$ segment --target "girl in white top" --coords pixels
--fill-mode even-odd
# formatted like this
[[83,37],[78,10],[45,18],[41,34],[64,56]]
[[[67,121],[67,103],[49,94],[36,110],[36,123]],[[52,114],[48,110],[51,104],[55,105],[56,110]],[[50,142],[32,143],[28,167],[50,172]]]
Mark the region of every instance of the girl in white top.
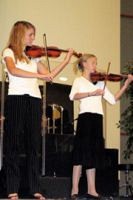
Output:
[[71,197],[73,199],[77,198],[79,190],[78,186],[80,178],[82,167],[86,168],[87,182],[87,193],[86,197],[91,198],[99,198],[99,195],[96,190],[95,183],[95,172],[96,168],[100,167],[101,162],[102,164],[104,149],[103,128],[102,123],[103,125],[102,116],[103,116],[102,99],[103,98],[111,104],[115,104],[120,98],[127,88],[129,84],[133,81],[133,76],[128,74],[128,77],[121,89],[114,95],[106,88],[108,87],[103,88],[105,83],[103,81],[99,81],[95,83],[92,82],[90,74],[96,72],[97,60],[96,56],[91,54],[85,54],[79,59],[78,66],[79,70],[82,72],[82,76],[75,79],[70,93],[70,100],[79,100],[80,102],[79,115],[77,125],[76,135],[74,143],[73,160],[73,167],[72,186]]
[[45,198],[41,193],[39,184],[38,167],[38,143],[41,136],[41,130],[42,108],[41,96],[38,83],[38,79],[42,79],[46,81],[51,81],[69,62],[74,51],[70,48],[65,58],[60,65],[54,68],[50,73],[45,65],[38,59],[30,59],[26,56],[25,51],[26,46],[31,46],[35,38],[35,29],[34,25],[29,22],[25,21],[17,21],[13,26],[10,34],[9,41],[7,47],[3,52],[3,61],[5,64],[9,79],[9,84],[8,95],[6,99],[5,112],[5,127],[4,142],[5,160],[7,191],[8,197],[12,200],[18,200],[18,195],[20,179],[19,159],[20,145],[20,136],[23,130],[25,133],[26,137],[25,141],[27,142],[26,146],[28,166],[27,172],[29,184],[30,192],[36,199],[44,200]]

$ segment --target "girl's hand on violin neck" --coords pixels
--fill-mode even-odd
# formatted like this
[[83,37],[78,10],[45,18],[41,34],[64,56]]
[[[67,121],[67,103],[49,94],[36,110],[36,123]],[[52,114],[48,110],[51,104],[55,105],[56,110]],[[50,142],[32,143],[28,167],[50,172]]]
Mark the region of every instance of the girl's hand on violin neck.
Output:
[[64,61],[67,65],[68,64],[74,52],[75,51],[71,48],[67,50],[69,51],[68,52],[65,57]]
[[100,89],[98,89],[90,93],[90,96],[99,96],[104,94],[104,90]]
[[129,74],[128,73],[128,77],[125,82],[124,86],[127,87],[128,87],[128,86],[133,80],[133,75]]
[[130,84],[133,80],[133,75],[131,74],[129,74],[128,77]]

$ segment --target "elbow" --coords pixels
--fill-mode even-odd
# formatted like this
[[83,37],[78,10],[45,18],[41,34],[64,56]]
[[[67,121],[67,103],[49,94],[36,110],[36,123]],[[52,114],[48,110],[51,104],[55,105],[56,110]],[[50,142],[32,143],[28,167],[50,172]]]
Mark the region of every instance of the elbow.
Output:
[[70,93],[69,97],[71,101],[74,101],[79,99],[77,95],[78,94],[73,94],[71,95]]
[[74,99],[70,97],[69,96],[70,101],[73,101]]
[[13,70],[9,70],[9,73],[13,76],[18,76],[16,69],[11,69]]
[[69,99],[72,101],[74,101],[74,97],[70,95],[69,94]]
[[16,76],[16,74],[15,70],[10,70],[9,72],[12,76]]
[[80,100],[78,98],[74,97],[70,98],[71,102],[72,101]]

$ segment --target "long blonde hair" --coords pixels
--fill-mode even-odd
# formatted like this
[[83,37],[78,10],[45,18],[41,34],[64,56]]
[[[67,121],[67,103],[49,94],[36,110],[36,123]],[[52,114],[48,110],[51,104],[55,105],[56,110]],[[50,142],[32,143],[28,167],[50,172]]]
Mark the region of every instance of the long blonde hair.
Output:
[[17,59],[21,61],[23,60],[27,61],[27,59],[25,55],[23,54],[24,48],[24,38],[25,34],[28,29],[32,28],[34,31],[35,33],[35,26],[29,22],[25,21],[17,21],[13,26],[11,30],[8,43],[7,47],[11,48],[13,50],[16,61],[17,61]]

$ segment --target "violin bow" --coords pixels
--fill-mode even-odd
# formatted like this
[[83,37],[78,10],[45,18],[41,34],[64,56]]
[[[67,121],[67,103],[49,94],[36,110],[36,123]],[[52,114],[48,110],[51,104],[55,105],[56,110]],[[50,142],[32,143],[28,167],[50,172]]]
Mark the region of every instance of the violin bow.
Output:
[[110,63],[109,61],[107,70],[106,74],[106,78],[104,82],[104,84],[103,91],[105,89],[107,82],[107,77],[110,69],[111,61]]
[[46,58],[49,71],[50,72],[51,72],[49,59],[48,56],[47,47],[47,43],[46,34],[43,34],[43,42],[46,54]]
[[[43,89],[43,94],[42,98],[43,102],[43,107],[42,122],[43,122],[42,129],[42,176],[44,176],[46,172],[46,167],[45,156],[45,152],[46,140],[45,138],[47,125],[46,122],[47,122],[46,115],[46,83],[44,80]],[[51,72],[50,68],[49,57],[48,59],[47,45],[46,34],[43,34],[43,41],[46,54],[46,59],[49,71],[50,72]]]

